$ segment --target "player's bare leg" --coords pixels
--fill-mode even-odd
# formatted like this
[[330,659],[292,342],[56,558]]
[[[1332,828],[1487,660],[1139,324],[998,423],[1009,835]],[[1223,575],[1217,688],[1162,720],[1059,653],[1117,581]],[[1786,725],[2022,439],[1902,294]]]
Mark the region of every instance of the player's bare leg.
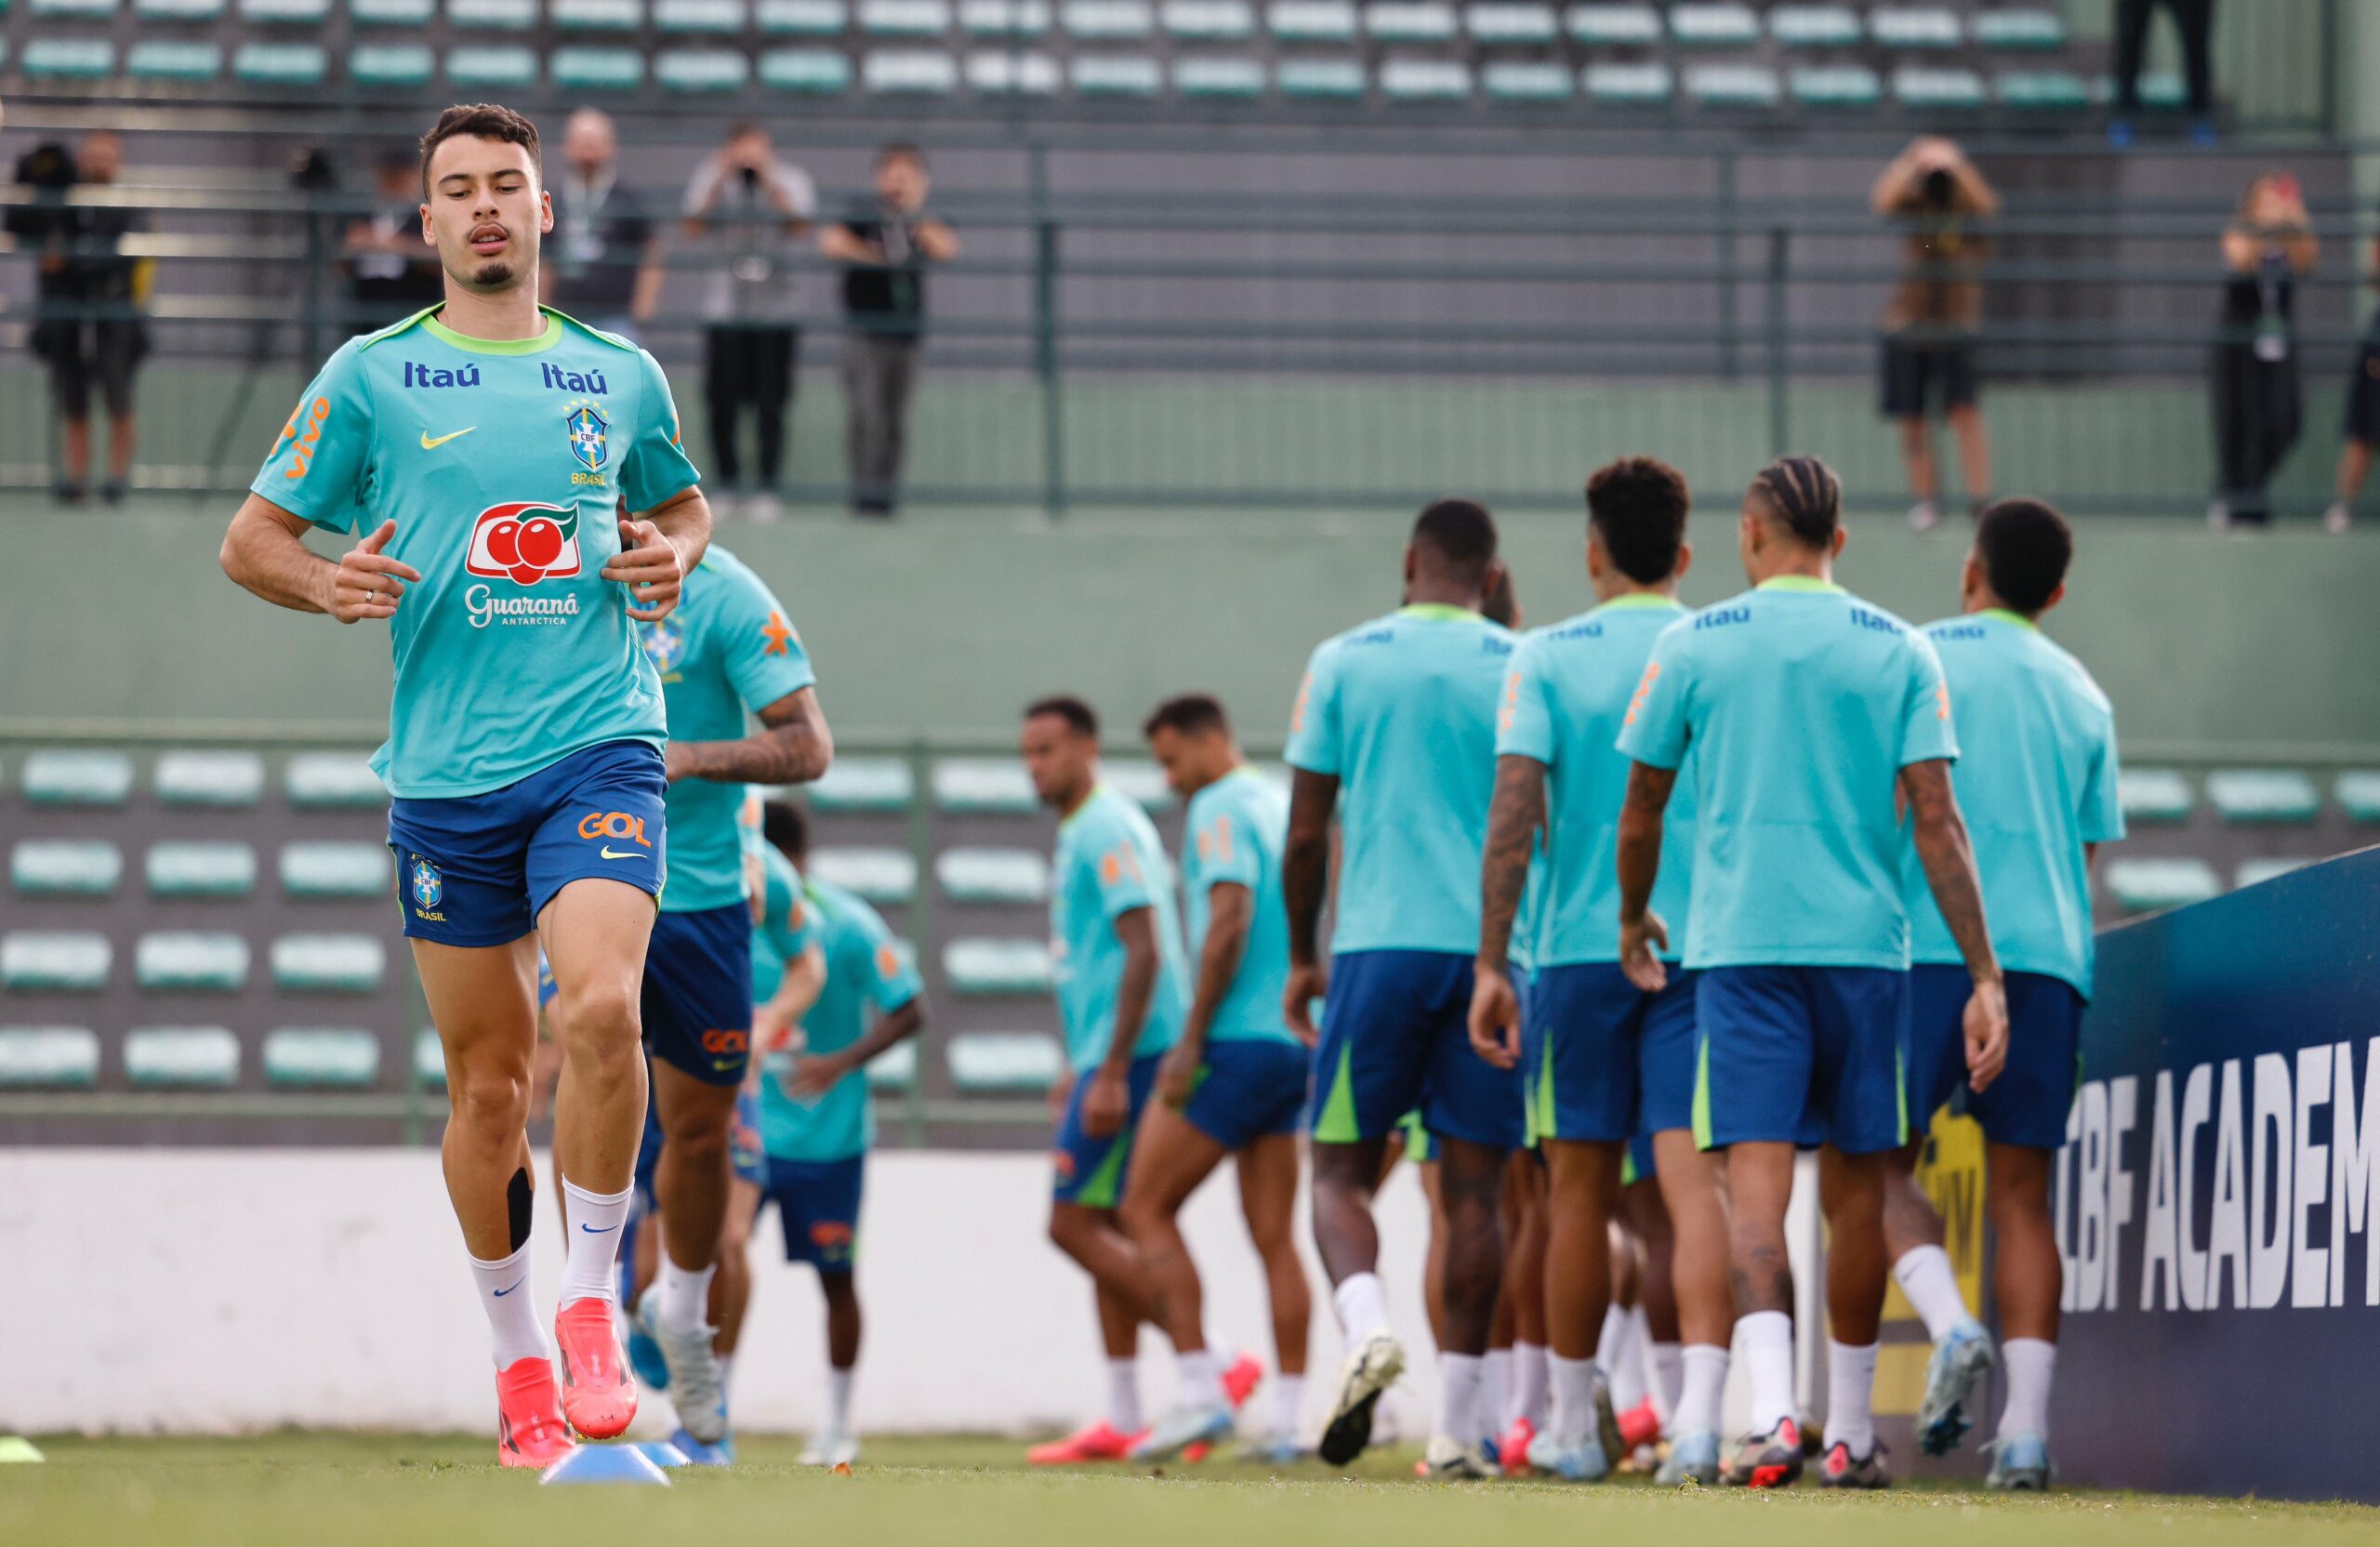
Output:
[[1831,1486],[1882,1487],[1885,1479],[1874,1463],[1877,1450],[1871,1411],[1878,1334],[1889,1268],[1884,1234],[1885,1177],[1897,1167],[1895,1154],[1846,1155],[1830,1145],[1819,1151],[1819,1204],[1829,1227],[1826,1269],[1829,1330],[1829,1395],[1822,1481]]
[[1721,1408],[1736,1320],[1729,1261],[1729,1229],[1724,1157],[1700,1150],[1691,1130],[1679,1129],[1656,1132],[1653,1140],[1659,1183],[1673,1233],[1671,1273],[1677,1303],[1679,1335],[1683,1342],[1680,1395],[1672,1421],[1672,1448],[1659,1479],[1674,1485],[1691,1477],[1706,1486],[1717,1480]]
[[1264,1448],[1269,1460],[1285,1460],[1296,1455],[1313,1305],[1305,1268],[1295,1247],[1293,1221],[1300,1165],[1300,1141],[1294,1133],[1260,1137],[1236,1153],[1237,1179],[1244,1219],[1265,1276],[1277,1369],[1272,1394],[1273,1414]]
[[1987,1145],[1987,1207],[1995,1244],[1994,1289],[2001,1315],[2007,1395],[1994,1444],[1995,1457],[1990,1482],[1996,1488],[2045,1488],[2048,1484],[2048,1408],[2054,1374],[2064,1274],[2056,1241],[2050,1199],[2054,1152],[1990,1142]]
[[1793,1382],[1793,1284],[1784,1223],[1794,1179],[1795,1151],[1790,1143],[1758,1141],[1735,1144],[1726,1151],[1726,1179],[1730,1206],[1728,1254],[1731,1284],[1752,1397],[1749,1437],[1722,1477],[1738,1486],[1770,1487],[1788,1485],[1800,1477],[1803,1462]]
[[1490,1378],[1493,1400],[1488,1415],[1500,1463],[1508,1475],[1526,1473],[1527,1446],[1546,1424],[1549,1392],[1545,1323],[1546,1176],[1540,1155],[1523,1148],[1514,1152],[1505,1170],[1502,1224],[1506,1252],[1492,1349],[1502,1351],[1503,1368]]
[[749,1259],[751,1233],[761,1201],[761,1190],[750,1182],[740,1179],[731,1181],[727,1213],[721,1228],[716,1274],[712,1280],[707,1313],[718,1332],[713,1342],[721,1363],[724,1384],[728,1367],[740,1343],[740,1332],[748,1313],[754,1284]]
[[1609,1372],[1597,1365],[1597,1344],[1613,1292],[1610,1220],[1617,1202],[1623,1147],[1618,1144],[1547,1139],[1540,1140],[1548,1178],[1545,1288],[1546,1327],[1552,1363],[1553,1408],[1549,1429],[1532,1450],[1531,1462],[1574,1481],[1601,1477],[1622,1452],[1608,1390]]
[[1137,1377],[1138,1327],[1148,1316],[1137,1254],[1118,1223],[1116,1210],[1052,1200],[1048,1237],[1093,1278],[1099,1324],[1107,1363],[1108,1408],[1106,1418],[1061,1439],[1027,1450],[1027,1461],[1037,1465],[1124,1459],[1144,1430]]
[[1384,1289],[1377,1273],[1379,1240],[1371,1200],[1381,1179],[1385,1139],[1313,1144],[1312,1229],[1317,1251],[1333,1286],[1333,1301],[1348,1350],[1317,1454],[1332,1465],[1346,1465],[1368,1444],[1376,1403],[1405,1368],[1405,1350],[1390,1330]]
[[1473,1475],[1482,1464],[1476,1443],[1485,1427],[1481,1414],[1485,1366],[1503,1264],[1501,1199],[1508,1151],[1499,1146],[1442,1136],[1439,1183],[1447,1227],[1444,1289],[1446,1340],[1440,1354],[1441,1404],[1437,1431],[1430,1447],[1434,1475]]
[[1923,1146],[1922,1140],[1895,1152],[1887,1165],[1883,1201],[1884,1232],[1892,1275],[1924,1322],[1935,1348],[1928,1361],[1926,1387],[1915,1419],[1919,1447],[1927,1454],[1944,1454],[1955,1447],[1972,1422],[1965,1406],[1995,1359],[1990,1333],[1968,1309],[1946,1249],[1943,1220],[1913,1177]]
[[728,1146],[738,1087],[707,1084],[661,1059],[649,1060],[653,1102],[664,1140],[654,1171],[654,1192],[665,1227],[653,1306],[640,1313],[668,1367],[671,1400],[689,1436],[707,1448],[724,1441],[728,1426],[725,1387],[715,1347],[716,1326],[707,1319],[731,1185]]
[[1674,1233],[1656,1179],[1646,1176],[1622,1188],[1620,1215],[1640,1245],[1641,1299],[1646,1335],[1646,1406],[1637,1411],[1651,1421],[1626,1413],[1621,1414],[1622,1443],[1633,1451],[1669,1429],[1679,1396],[1682,1368],[1679,1313],[1674,1284]]
[[850,1409],[853,1382],[863,1337],[863,1313],[853,1273],[847,1270],[819,1273],[819,1283],[826,1308],[826,1327],[829,1368],[829,1408],[824,1426],[800,1454],[801,1464],[826,1467],[847,1466],[858,1459],[859,1446]]

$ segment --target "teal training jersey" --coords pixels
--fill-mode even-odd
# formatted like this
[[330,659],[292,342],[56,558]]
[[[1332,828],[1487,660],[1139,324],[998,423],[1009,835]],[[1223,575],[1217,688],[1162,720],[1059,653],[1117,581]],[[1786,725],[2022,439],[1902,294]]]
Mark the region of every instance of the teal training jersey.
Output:
[[[924,988],[906,944],[896,938],[871,906],[853,892],[812,878],[805,890],[826,962],[825,983],[818,998],[802,1022],[804,1049],[811,1053],[831,1053],[857,1043],[868,1029],[869,1012],[889,1013],[914,1000]],[[876,1124],[865,1070],[853,1071],[813,1102],[795,1102],[772,1068],[763,1076],[760,1126],[764,1148],[772,1157],[800,1161],[839,1160],[863,1152],[873,1143]]]
[[[670,737],[687,742],[734,740],[746,734],[748,714],[816,681],[802,642],[767,586],[733,554],[714,544],[685,582],[679,604],[666,618],[641,626],[644,648],[663,685]],[[736,821],[747,786],[702,779],[681,779],[669,785],[667,799],[669,875],[659,903],[663,911],[695,912],[734,905],[746,897]]]
[[1102,783],[1060,825],[1051,877],[1051,931],[1057,995],[1069,1065],[1078,1073],[1090,1071],[1104,1060],[1115,1036],[1117,1003],[1126,957],[1114,920],[1136,908],[1150,908],[1160,965],[1134,1053],[1136,1059],[1163,1051],[1176,1041],[1186,1005],[1186,985],[1172,873],[1157,833],[1144,812],[1131,800]]
[[[1937,651],[1966,735],[1964,754],[1953,771],[1954,788],[1972,840],[1991,935],[2003,970],[2056,976],[2088,998],[2092,988],[2094,945],[2085,844],[2121,840],[2125,832],[2118,793],[2119,760],[2111,705],[2082,666],[2018,615],[1995,610],[1936,623],[1923,631]],[[1935,903],[1912,847],[1904,853],[1904,894],[1912,922],[1912,960],[1959,964],[1964,959]]]
[[[1497,755],[1527,757],[1547,767],[1545,849],[1531,870],[1531,892],[1543,893],[1523,916],[1537,919],[1529,958],[1538,968],[1619,960],[1618,825],[1632,762],[1614,745],[1657,636],[1688,612],[1672,598],[1634,592],[1556,625],[1527,633],[1511,662],[1498,729]],[[1653,907],[1669,927],[1673,959],[1686,954],[1695,797],[1690,769],[1680,777],[1668,808]],[[1522,941],[1515,922],[1515,959]]]
[[1209,928],[1211,890],[1220,883],[1237,883],[1250,892],[1250,921],[1238,970],[1207,1029],[1210,1040],[1262,1038],[1292,1040],[1282,1013],[1288,970],[1288,923],[1280,876],[1288,818],[1288,800],[1278,785],[1245,764],[1197,792],[1186,809],[1183,866],[1190,973],[1194,986]]
[[751,998],[756,1006],[775,998],[787,971],[818,938],[816,911],[810,904],[800,874],[780,851],[765,846],[759,853],[763,876],[759,914],[752,932]]
[[547,311],[545,333],[528,341],[477,341],[445,328],[432,310],[341,346],[310,385],[250,488],[267,501],[328,530],[363,536],[392,519],[397,528],[385,551],[418,570],[389,623],[395,668],[390,736],[372,762],[391,793],[402,798],[467,797],[505,787],[593,745],[620,740],[665,741],[663,692],[628,615],[628,589],[599,574],[620,550],[615,505],[645,511],[696,483],[699,475],[679,445],[677,415],[661,367],[641,349]]
[[1293,714],[1287,756],[1293,767],[1339,778],[1342,848],[1332,952],[1390,949],[1476,953],[1479,941],[1479,874],[1493,784],[1498,697],[1517,638],[1477,614],[1442,604],[1406,607],[1326,641],[1314,654]]
[[1907,968],[1910,927],[1901,896],[1900,856],[1911,841],[1897,810],[1897,771],[1910,763],[1957,757],[1950,698],[1933,646],[1905,623],[1828,582],[1785,576],[1672,624],[1658,637],[1618,742],[1623,754],[1657,768],[1680,769],[1691,748],[1696,820],[1686,967],[1775,965]]

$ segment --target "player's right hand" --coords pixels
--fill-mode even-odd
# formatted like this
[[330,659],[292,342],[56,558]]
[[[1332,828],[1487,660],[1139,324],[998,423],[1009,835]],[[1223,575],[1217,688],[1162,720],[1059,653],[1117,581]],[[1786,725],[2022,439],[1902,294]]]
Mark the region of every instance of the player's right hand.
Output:
[[407,582],[421,580],[419,572],[408,564],[385,555],[382,550],[397,531],[392,520],[384,522],[341,557],[334,575],[328,613],[342,625],[368,618],[392,617]]
[[1622,917],[1620,941],[1620,965],[1629,981],[1643,992],[1659,992],[1667,985],[1668,974],[1657,950],[1667,949],[1670,943],[1664,920],[1648,907],[1638,920],[1632,921]]
[[1304,966],[1291,963],[1283,998],[1283,1012],[1287,1028],[1302,1042],[1311,1049],[1318,1043],[1319,1033],[1314,1020],[1312,1004],[1327,996],[1329,974],[1328,966],[1319,960]]
[[1977,981],[1963,1017],[1963,1030],[1970,1089],[1979,1094],[2001,1075],[2006,1061],[2010,1031],[2003,981],[1997,978]]
[[1203,1047],[1187,1041],[1178,1041],[1161,1059],[1156,1078],[1155,1091],[1159,1100],[1176,1111],[1185,1108],[1197,1085],[1199,1072],[1203,1063]]
[[1470,1042],[1475,1053],[1494,1067],[1508,1070],[1517,1067],[1521,1054],[1519,1005],[1508,972],[1491,968],[1479,968],[1474,971],[1474,988],[1468,1018]]

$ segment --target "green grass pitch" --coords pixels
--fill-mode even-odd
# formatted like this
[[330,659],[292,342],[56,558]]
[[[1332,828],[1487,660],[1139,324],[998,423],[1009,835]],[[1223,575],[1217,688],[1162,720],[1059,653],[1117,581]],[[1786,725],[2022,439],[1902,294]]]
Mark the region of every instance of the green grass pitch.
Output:
[[541,1488],[533,1475],[500,1473],[483,1437],[291,1434],[218,1440],[42,1438],[46,1464],[0,1467],[0,1541],[35,1547],[465,1547],[483,1542],[512,1547],[671,1547],[680,1543],[856,1547],[1244,1547],[1281,1541],[1302,1547],[1692,1547],[1729,1541],[1762,1547],[1900,1547],[1936,1540],[1993,1547],[2194,1547],[2198,1543],[2370,1543],[2380,1531],[2380,1512],[2354,1506],[2190,1500],[2074,1491],[2013,1499],[1931,1485],[1875,1496],[1658,1490],[1637,1480],[1585,1488],[1547,1484],[1424,1485],[1410,1478],[1410,1451],[1375,1453],[1348,1476],[1311,1464],[1276,1471],[1215,1461],[1201,1466],[1028,1473],[1015,1443],[974,1438],[876,1440],[853,1474],[837,1477],[799,1467],[796,1441],[753,1436],[734,1472],[677,1471],[672,1488]]

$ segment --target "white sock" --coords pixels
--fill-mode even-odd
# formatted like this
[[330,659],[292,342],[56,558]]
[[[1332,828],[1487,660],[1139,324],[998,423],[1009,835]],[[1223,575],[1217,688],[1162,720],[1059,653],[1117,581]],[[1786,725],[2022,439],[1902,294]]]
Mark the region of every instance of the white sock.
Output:
[[1772,1432],[1779,1422],[1795,1416],[1793,1368],[1793,1328],[1790,1314],[1778,1311],[1752,1312],[1739,1317],[1736,1332],[1743,1353],[1752,1391],[1749,1434],[1763,1435]]
[[715,1354],[719,1372],[722,1394],[728,1394],[732,1388],[732,1377],[734,1356],[731,1354]]
[[1442,1352],[1439,1355],[1441,1399],[1437,1434],[1453,1437],[1467,1447],[1475,1444],[1483,1430],[1480,1417],[1485,1379],[1485,1359],[1481,1356]]
[[569,1243],[558,1302],[562,1307],[589,1297],[616,1303],[616,1268],[619,1239],[633,1194],[633,1186],[611,1195],[595,1195],[577,1186],[565,1177],[562,1181],[569,1226]]
[[499,1371],[524,1358],[552,1356],[537,1316],[532,1275],[532,1243],[524,1243],[507,1258],[493,1262],[469,1258],[477,1292],[489,1321],[494,1362]]
[[1375,1273],[1360,1273],[1352,1275],[1333,1289],[1333,1302],[1347,1342],[1357,1343],[1375,1333],[1388,1331],[1389,1323],[1382,1283]]
[[2049,1400],[2055,1374],[2056,1344],[2039,1339],[2010,1339],[2002,1344],[2001,1353],[2006,1373],[2006,1399],[1997,1433],[2002,1440],[2030,1433],[2047,1438]]
[[1931,1340],[1939,1342],[1956,1324],[1970,1316],[1959,1289],[1952,1263],[1942,1246],[1925,1245],[1911,1249],[1894,1263],[1892,1276],[1924,1323]]
[[1509,1404],[1512,1382],[1512,1350],[1490,1348],[1483,1358],[1483,1380],[1478,1419],[1480,1437],[1491,1440],[1500,1437],[1501,1430],[1497,1427]]
[[[850,1412],[854,1371],[851,1368],[830,1368],[828,1372],[827,1395],[828,1430],[835,1435],[848,1435],[852,1433]],[[1124,1432],[1137,1432],[1137,1423],[1133,1430]]]
[[1605,1326],[1612,1332],[1608,1358],[1599,1352],[1597,1363],[1601,1365],[1610,1387],[1612,1403],[1617,1413],[1633,1410],[1645,1397],[1640,1332],[1641,1317],[1635,1311],[1613,1306],[1617,1326],[1609,1316]]
[[1274,1437],[1294,1441],[1302,1426],[1304,1381],[1303,1374],[1276,1374],[1272,1388]]
[[1551,1394],[1550,1432],[1558,1446],[1578,1446],[1595,1434],[1594,1393],[1600,1375],[1596,1361],[1572,1359],[1557,1355],[1549,1355]]
[[1682,1392],[1683,1364],[1681,1344],[1674,1342],[1652,1342],[1647,1344],[1647,1357],[1649,1395],[1665,1434],[1670,1432]]
[[1226,1337],[1220,1334],[1211,1327],[1205,1327],[1200,1329],[1205,1349],[1212,1357],[1218,1371],[1227,1371],[1238,1361],[1240,1352],[1236,1344]]
[[1127,1435],[1138,1435],[1144,1428],[1137,1376],[1137,1359],[1128,1358],[1108,1358],[1108,1421],[1117,1433]]
[[1625,1310],[1616,1301],[1609,1303],[1599,1329],[1594,1361],[1608,1369],[1616,1359],[1620,1341],[1624,1337],[1627,1318]]
[[1512,1385],[1505,1424],[1507,1428],[1525,1419],[1537,1428],[1543,1428],[1548,1421],[1549,1380],[1549,1351],[1544,1345],[1516,1341],[1514,1346]]
[[1226,1398],[1216,1355],[1204,1350],[1182,1353],[1177,1355],[1178,1380],[1177,1401],[1182,1407],[1202,1408],[1222,1406]]
[[1682,1352],[1683,1373],[1679,1399],[1673,1424],[1674,1435],[1706,1432],[1716,1434],[1721,1419],[1721,1409],[1729,1362],[1729,1350],[1724,1346],[1699,1344],[1686,1346]]
[[706,1328],[707,1302],[716,1264],[694,1271],[677,1266],[665,1250],[660,1253],[658,1319],[664,1329],[683,1333]]
[[1863,1459],[1872,1454],[1876,1444],[1871,1409],[1879,1345],[1848,1345],[1829,1340],[1829,1399],[1824,1441],[1828,1448],[1839,1441],[1846,1445],[1854,1460]]

